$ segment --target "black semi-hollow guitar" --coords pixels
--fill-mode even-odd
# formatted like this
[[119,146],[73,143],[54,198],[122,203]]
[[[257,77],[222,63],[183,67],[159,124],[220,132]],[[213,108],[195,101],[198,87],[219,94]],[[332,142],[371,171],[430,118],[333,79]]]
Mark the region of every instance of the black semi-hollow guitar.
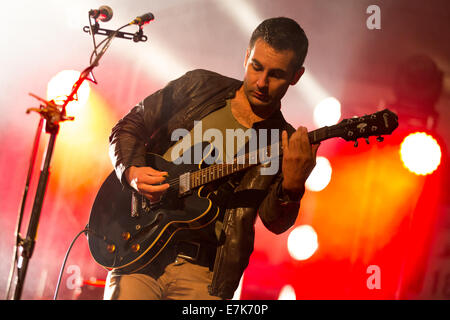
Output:
[[[139,270],[151,263],[164,249],[178,230],[203,228],[216,220],[219,214],[219,208],[215,206],[203,189],[208,184],[261,163],[259,159],[252,158],[260,154],[270,154],[278,157],[282,156],[282,150],[276,145],[269,146],[261,153],[256,152],[245,154],[245,162],[235,159],[234,163],[213,164],[205,167],[205,160],[198,164],[176,164],[167,161],[158,155],[149,153],[147,157],[147,165],[156,169],[169,172],[169,176],[166,181],[171,187],[165,192],[160,201],[152,203],[128,188],[123,187],[114,171],[110,174],[100,188],[93,205],[88,224],[89,232],[88,237],[89,249],[96,262],[108,269],[119,269],[130,272]],[[335,125],[321,128],[308,133],[310,143],[314,144],[330,138],[339,137],[357,143],[357,139],[378,136],[377,141],[383,141],[382,135],[391,134],[398,125],[397,115],[386,109],[370,115],[346,119]]]

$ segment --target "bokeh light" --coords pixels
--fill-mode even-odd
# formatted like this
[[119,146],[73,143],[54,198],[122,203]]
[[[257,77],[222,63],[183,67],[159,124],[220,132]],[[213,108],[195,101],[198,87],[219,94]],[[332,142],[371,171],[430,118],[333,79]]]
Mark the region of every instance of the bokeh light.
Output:
[[328,185],[331,180],[332,170],[331,164],[327,158],[320,156],[316,158],[316,165],[307,180],[305,185],[308,190],[318,192],[324,189]]
[[407,136],[403,141],[400,147],[400,155],[405,167],[412,172],[418,175],[426,175],[430,174],[436,170],[440,164],[441,160],[441,150],[439,145],[433,137],[423,132],[417,132]]
[[312,226],[308,225],[301,225],[292,230],[288,237],[288,250],[291,257],[296,260],[304,260],[308,259],[315,253],[318,248],[318,238],[316,232]]
[[317,127],[321,127],[335,125],[339,120],[341,116],[341,104],[336,98],[332,97],[328,97],[320,101],[316,106],[314,110],[314,121]]

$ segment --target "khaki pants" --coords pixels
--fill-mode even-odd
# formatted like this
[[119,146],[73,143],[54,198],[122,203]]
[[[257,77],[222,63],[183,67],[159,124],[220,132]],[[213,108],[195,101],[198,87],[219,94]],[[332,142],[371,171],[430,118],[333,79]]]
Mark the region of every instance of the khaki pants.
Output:
[[112,275],[109,271],[106,282],[104,296],[104,300],[221,300],[221,298],[209,295],[207,286],[211,284],[212,277],[212,273],[207,267],[196,265],[181,257],[177,257],[175,262],[167,266],[163,274],[156,280],[150,276],[145,274]]

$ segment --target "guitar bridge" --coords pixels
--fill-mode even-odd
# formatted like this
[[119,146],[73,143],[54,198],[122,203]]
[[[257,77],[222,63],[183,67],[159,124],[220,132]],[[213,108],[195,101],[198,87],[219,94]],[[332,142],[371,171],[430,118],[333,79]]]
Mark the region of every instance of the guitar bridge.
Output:
[[179,196],[182,196],[190,192],[191,188],[190,187],[190,172],[187,172],[179,176]]

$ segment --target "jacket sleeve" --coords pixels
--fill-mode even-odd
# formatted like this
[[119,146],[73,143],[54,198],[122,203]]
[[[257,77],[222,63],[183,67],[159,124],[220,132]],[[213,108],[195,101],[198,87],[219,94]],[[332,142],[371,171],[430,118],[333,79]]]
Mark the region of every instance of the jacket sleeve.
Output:
[[[280,163],[280,169],[270,185],[267,194],[259,206],[259,215],[263,223],[267,229],[276,234],[279,234],[284,232],[294,225],[298,215],[300,206],[300,201],[304,194],[305,190],[300,191],[300,193],[295,195],[287,194],[283,191],[282,184],[283,178],[282,169]],[[288,133],[289,138],[296,130],[291,125],[286,122],[284,128]]]
[[163,122],[166,123],[174,113],[186,103],[185,95],[189,90],[188,86],[193,72],[189,72],[181,77],[168,83],[164,88],[152,94],[139,103],[123,118],[113,127],[109,140],[110,145],[109,150],[109,155],[116,172],[117,176],[123,185],[127,185],[123,174],[126,169],[132,166],[145,166],[146,142],[147,144]]
[[267,229],[276,234],[281,234],[290,228],[295,222],[299,213],[300,201],[304,193],[304,189],[300,194],[293,197],[284,193],[282,189],[282,174],[278,174],[274,181],[270,186],[267,194],[259,208],[259,215],[263,223]]

